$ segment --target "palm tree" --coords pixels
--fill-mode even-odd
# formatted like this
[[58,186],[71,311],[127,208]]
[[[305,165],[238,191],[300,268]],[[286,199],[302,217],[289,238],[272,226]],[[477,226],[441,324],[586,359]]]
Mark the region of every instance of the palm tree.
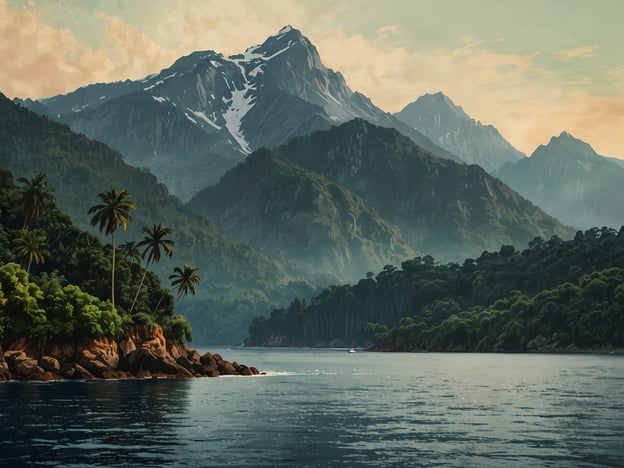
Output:
[[34,230],[20,231],[18,235],[15,237],[14,242],[16,253],[24,259],[22,265],[27,267],[25,268],[29,274],[31,265],[34,261],[37,264],[43,263],[45,259],[50,253],[47,247],[46,237],[43,231],[36,229]]
[[140,251],[135,241],[126,241],[118,247],[123,256],[132,263],[140,263],[142,258]]
[[[171,281],[171,287],[176,288],[176,286],[178,295],[174,302],[175,303],[180,297],[188,295],[189,292],[195,296],[196,291],[195,286],[200,283],[200,278],[197,273],[198,269],[188,264],[184,264],[183,268],[175,267],[173,274],[168,277]],[[165,296],[163,293],[156,306],[153,314],[155,315]]]
[[18,194],[16,202],[21,209],[23,217],[22,231],[26,230],[31,222],[39,217],[42,211],[52,203],[54,199],[51,189],[47,186],[46,173],[40,173],[36,176],[32,176],[30,181],[24,177],[20,177],[16,180],[23,185]]
[[163,253],[169,257],[173,255],[173,241],[167,238],[171,233],[170,229],[159,224],[153,224],[152,228],[143,228],[142,231],[145,235],[144,239],[137,243],[137,248],[145,247],[142,255],[146,260],[146,265],[138,288],[130,308],[130,314],[134,309],[135,305],[143,285],[150,264],[159,262]]
[[125,190],[116,191],[112,188],[107,191],[96,194],[102,203],[93,206],[88,210],[88,214],[93,214],[91,221],[92,226],[99,225],[100,232],[105,231],[106,235],[111,235],[112,255],[111,286],[111,302],[114,308],[115,306],[115,232],[120,225],[125,231],[129,222],[132,220],[130,213],[130,209],[136,209],[135,203],[127,198],[129,193]]
[[177,267],[174,268],[174,273],[168,277],[172,280],[171,285],[173,288],[177,287],[178,296],[176,302],[182,295],[186,296],[189,292],[194,295],[196,292],[195,285],[199,285],[200,281],[200,277],[197,273],[198,269],[188,264],[184,264],[183,268]]

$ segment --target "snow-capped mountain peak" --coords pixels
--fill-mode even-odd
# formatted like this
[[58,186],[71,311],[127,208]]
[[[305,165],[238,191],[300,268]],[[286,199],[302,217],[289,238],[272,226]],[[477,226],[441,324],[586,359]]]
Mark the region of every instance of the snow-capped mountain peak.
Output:
[[[378,108],[366,97],[350,90],[341,74],[324,66],[316,48],[300,31],[288,25],[266,39],[263,43],[249,47],[242,53],[228,56],[209,50],[198,51],[179,58],[167,68],[140,80],[90,85],[65,95],[42,100],[39,104],[47,106],[49,116],[65,121],[75,130],[104,141],[124,154],[128,163],[148,168],[169,185],[170,190],[184,199],[190,196],[197,186],[216,182],[223,172],[260,147],[272,148],[285,143],[293,137],[328,128],[356,118],[362,118],[378,125],[396,128],[430,151],[450,159],[456,158],[395,118]],[[188,172],[188,165],[205,167],[201,172],[206,179],[189,181],[199,176]],[[214,158],[220,161],[217,167],[211,167]]]

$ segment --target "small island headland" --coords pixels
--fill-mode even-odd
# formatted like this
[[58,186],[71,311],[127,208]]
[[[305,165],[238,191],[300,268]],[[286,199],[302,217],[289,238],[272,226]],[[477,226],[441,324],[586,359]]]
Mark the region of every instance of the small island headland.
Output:
[[6,350],[0,349],[0,381],[18,380],[23,381],[51,381],[55,380],[98,379],[155,378],[161,377],[170,378],[217,377],[221,375],[235,375],[248,376],[261,374],[258,369],[235,362],[226,361],[221,355],[207,352],[203,355],[184,344],[179,344],[166,340],[161,327],[137,326],[132,332],[126,333],[118,339],[108,338],[87,338],[59,343],[52,343],[42,346],[35,345],[23,337],[10,344]]

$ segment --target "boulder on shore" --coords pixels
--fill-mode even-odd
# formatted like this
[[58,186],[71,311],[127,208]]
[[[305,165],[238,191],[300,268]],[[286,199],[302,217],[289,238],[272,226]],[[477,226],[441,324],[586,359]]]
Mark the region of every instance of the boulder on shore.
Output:
[[183,344],[167,342],[160,327],[137,326],[131,333],[127,333],[118,340],[107,338],[92,338],[51,344],[40,347],[36,346],[24,339],[17,340],[5,348],[0,348],[0,381],[15,380],[97,379],[114,379],[159,377],[186,378],[197,376],[217,377],[221,375],[255,375],[260,374],[256,368],[226,361],[218,354],[207,353],[202,356],[196,351]]

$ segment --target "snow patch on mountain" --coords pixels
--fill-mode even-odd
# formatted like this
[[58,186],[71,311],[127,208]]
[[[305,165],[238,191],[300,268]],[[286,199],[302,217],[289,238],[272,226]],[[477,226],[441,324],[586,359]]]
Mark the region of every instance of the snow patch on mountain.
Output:
[[239,145],[243,153],[250,154],[251,150],[249,143],[244,136],[241,128],[242,124],[242,120],[253,106],[252,97],[248,93],[251,87],[246,83],[242,90],[232,90],[232,98],[228,102],[229,106],[223,115],[225,122],[225,126]]
[[195,116],[207,123],[213,127],[218,130],[221,130],[222,128],[214,122],[207,116],[202,112],[200,111],[191,111]]
[[231,99],[224,98],[223,101],[229,106],[223,114],[225,122],[225,126],[236,141],[244,154],[250,154],[252,150],[242,131],[242,120],[255,104],[255,97],[252,92],[256,86],[250,82],[245,72],[244,64],[247,60],[238,58],[229,58],[228,60],[237,65],[240,70],[243,80],[242,89],[237,89],[235,85],[231,92]]
[[279,39],[283,36],[293,30],[292,26],[288,25],[279,30],[276,37]]

